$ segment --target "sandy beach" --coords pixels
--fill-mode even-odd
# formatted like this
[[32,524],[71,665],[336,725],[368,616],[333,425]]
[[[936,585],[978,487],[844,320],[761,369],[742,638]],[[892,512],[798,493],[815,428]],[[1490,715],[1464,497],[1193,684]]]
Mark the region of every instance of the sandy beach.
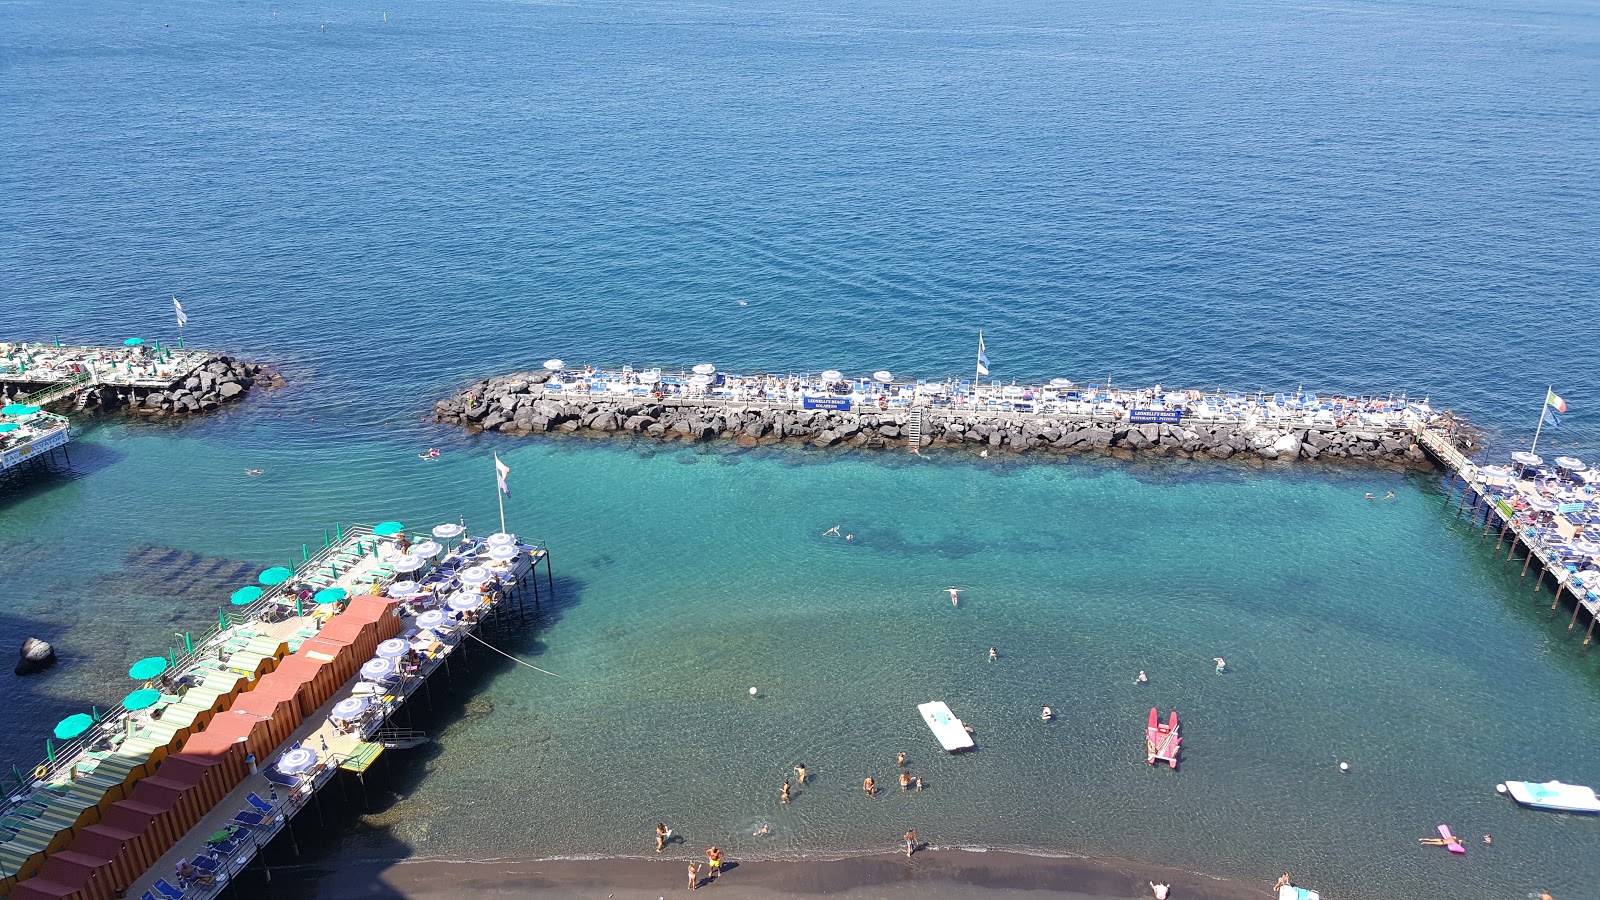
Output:
[[[1270,896],[1269,883],[1248,884],[1121,860],[1049,858],[999,851],[924,850],[910,860],[898,854],[828,860],[730,860],[723,876],[715,882],[703,882],[694,896],[760,899],[767,898],[825,896],[853,900],[962,897],[1011,898],[1048,896],[1077,900],[1151,897],[1149,881],[1170,882],[1172,900],[1240,900]],[[321,900],[353,900],[357,898],[410,898],[416,900],[453,897],[580,898],[627,898],[688,896],[686,870],[689,853],[681,848],[659,859],[443,861],[420,860],[359,864],[319,876],[299,872],[289,878],[275,873],[273,895],[289,896],[288,880],[316,881],[307,893]]]

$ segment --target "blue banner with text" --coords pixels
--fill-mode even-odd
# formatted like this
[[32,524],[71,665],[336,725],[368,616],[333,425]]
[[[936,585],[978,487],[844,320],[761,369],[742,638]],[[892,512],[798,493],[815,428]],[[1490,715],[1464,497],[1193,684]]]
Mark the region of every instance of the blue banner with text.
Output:
[[849,411],[851,407],[851,397],[804,397],[803,402],[804,409],[816,409],[840,411]]
[[1182,410],[1146,409],[1134,409],[1129,412],[1129,422],[1135,424],[1148,423],[1177,424],[1181,423]]

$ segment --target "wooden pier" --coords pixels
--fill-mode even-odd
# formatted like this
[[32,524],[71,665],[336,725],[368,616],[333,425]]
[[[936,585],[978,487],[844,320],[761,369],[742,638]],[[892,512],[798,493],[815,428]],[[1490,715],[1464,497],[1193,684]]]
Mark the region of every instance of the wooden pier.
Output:
[[[54,750],[29,779],[20,776],[0,821],[0,892],[14,898],[160,896],[177,883],[178,859],[190,859],[198,868],[182,895],[203,898],[219,893],[280,833],[298,850],[291,820],[309,805],[321,817],[318,792],[344,771],[364,789],[366,772],[387,752],[421,744],[427,736],[410,728],[410,705],[417,700],[430,705],[433,676],[468,664],[468,645],[524,625],[528,600],[536,607],[554,588],[547,550],[506,535],[438,542],[424,535],[412,544],[394,522],[387,527],[335,526],[315,555],[305,546],[293,566],[262,574],[273,587],[241,589],[219,614],[217,627],[197,640],[185,635],[185,652],[151,684],[161,700],[147,711],[106,715],[86,736]],[[405,551],[413,548],[429,552],[424,565]]]

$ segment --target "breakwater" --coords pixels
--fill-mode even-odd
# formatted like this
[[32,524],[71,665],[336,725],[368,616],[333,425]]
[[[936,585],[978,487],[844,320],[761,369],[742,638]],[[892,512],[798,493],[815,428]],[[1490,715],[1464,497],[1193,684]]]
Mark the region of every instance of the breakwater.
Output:
[[885,371],[868,378],[848,378],[833,370],[819,375],[733,375],[702,364],[692,373],[664,373],[659,370],[551,370],[519,372],[482,380],[435,404],[434,421],[501,433],[633,434],[666,441],[732,440],[745,447],[784,442],[827,448],[916,449],[944,447],[1015,452],[1097,453],[1270,460],[1325,459],[1421,466],[1432,463],[1415,435],[1423,424],[1451,434],[1457,426],[1451,414],[1433,410],[1426,400],[1374,396],[1322,397],[1302,392],[1267,394],[1078,385],[1063,378],[1044,385],[979,385],[958,381],[898,380]]
[[0,343],[0,398],[6,402],[42,406],[63,405],[156,416],[206,413],[243,398],[254,386],[276,387],[284,384],[282,377],[268,367],[209,351],[148,346],[141,343],[114,347]]

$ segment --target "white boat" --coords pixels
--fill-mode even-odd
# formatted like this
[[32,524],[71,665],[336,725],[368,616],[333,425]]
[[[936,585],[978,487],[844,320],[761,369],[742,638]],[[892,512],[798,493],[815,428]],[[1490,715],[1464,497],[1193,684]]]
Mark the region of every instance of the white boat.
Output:
[[1510,794],[1518,803],[1530,807],[1571,812],[1600,813],[1600,800],[1593,789],[1586,786],[1565,784],[1558,781],[1539,783],[1520,781],[1509,781],[1497,786],[1497,792]]
[[961,720],[955,717],[946,704],[940,700],[919,704],[918,709],[928,726],[944,749],[951,752],[976,746]]
[[1280,886],[1278,893],[1278,900],[1320,900],[1320,896],[1317,892],[1287,884]]

